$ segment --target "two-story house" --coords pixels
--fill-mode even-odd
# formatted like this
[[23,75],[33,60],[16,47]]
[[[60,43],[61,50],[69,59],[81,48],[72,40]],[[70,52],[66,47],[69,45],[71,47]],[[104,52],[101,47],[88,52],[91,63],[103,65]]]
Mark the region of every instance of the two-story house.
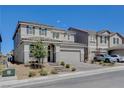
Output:
[[116,46],[124,44],[123,43],[123,36],[118,33],[107,31],[109,30],[104,30],[97,32],[97,42],[98,40],[97,51],[99,51],[101,53],[107,53],[108,52],[108,48],[109,49]]
[[16,62],[25,63],[25,64],[29,62],[30,61],[36,60],[31,54],[30,47],[32,47],[32,43],[37,41],[38,40],[42,40],[42,41],[47,49],[48,54],[46,58],[43,60],[46,62],[58,62],[63,61],[67,63],[71,63],[72,64],[78,62],[83,62],[84,60],[84,44],[79,44],[74,42],[74,37],[75,33],[71,31],[67,31],[60,29],[57,28],[53,26],[42,24],[35,23],[31,22],[25,22],[19,21],[17,25],[16,30],[13,37],[14,43],[14,58]]
[[[87,57],[88,55],[88,60],[92,60],[96,54],[101,53],[99,54],[108,53],[108,49],[114,46],[116,46],[120,44],[123,44],[123,36],[122,36],[118,33],[114,33],[107,30],[97,31],[99,32],[94,31],[84,30],[80,30],[80,35],[81,36],[76,39],[78,40],[74,42],[81,43],[83,44],[84,42],[80,42],[78,41],[85,40],[85,43],[87,46],[88,50]],[[74,32],[76,32],[75,37],[76,38],[78,36],[80,36],[76,33],[79,33],[79,29],[74,28],[72,29],[68,29],[71,30]],[[85,55],[85,51],[84,49],[84,53]],[[84,38],[89,38],[87,39]],[[86,34],[87,32],[87,36]],[[87,44],[86,43],[87,41]]]

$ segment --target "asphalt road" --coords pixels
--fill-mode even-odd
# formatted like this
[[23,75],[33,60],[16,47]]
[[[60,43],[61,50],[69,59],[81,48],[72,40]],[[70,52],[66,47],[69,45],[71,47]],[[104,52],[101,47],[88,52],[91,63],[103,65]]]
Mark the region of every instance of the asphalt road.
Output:
[[83,77],[74,78],[63,80],[56,81],[52,82],[37,84],[34,83],[33,85],[23,86],[23,88],[124,88],[124,70],[120,71],[111,72],[102,74],[101,74],[89,76]]

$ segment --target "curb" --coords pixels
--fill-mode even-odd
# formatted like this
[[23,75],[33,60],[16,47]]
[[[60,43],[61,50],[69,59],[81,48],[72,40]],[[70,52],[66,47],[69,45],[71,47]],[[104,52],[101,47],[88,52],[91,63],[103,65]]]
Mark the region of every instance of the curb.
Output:
[[58,80],[69,79],[71,78],[82,77],[94,75],[105,73],[116,71],[124,70],[124,66],[119,66],[117,67],[105,68],[92,70],[88,71],[82,71],[69,73],[65,74],[55,75],[42,77],[29,79],[21,80],[15,80],[1,83],[0,87],[14,87],[12,88],[17,87],[26,86],[40,83],[40,84],[44,83],[51,82]]

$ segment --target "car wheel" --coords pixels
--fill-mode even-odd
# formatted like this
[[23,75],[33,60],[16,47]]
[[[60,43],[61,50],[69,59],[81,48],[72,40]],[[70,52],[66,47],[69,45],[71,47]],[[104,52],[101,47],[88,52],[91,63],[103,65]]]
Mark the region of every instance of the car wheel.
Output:
[[110,63],[110,60],[108,59],[106,59],[105,62]]
[[95,57],[94,59],[95,63],[97,60]]
[[117,58],[117,62],[120,62],[119,58],[118,60]]

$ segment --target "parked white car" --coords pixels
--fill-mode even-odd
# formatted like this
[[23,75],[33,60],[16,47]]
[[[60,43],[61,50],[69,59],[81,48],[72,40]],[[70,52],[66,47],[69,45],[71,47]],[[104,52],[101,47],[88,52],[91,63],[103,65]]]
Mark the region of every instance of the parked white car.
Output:
[[94,57],[94,61],[103,61],[109,63],[113,63],[117,62],[117,59],[113,57],[109,56],[111,55],[105,54],[99,54]]
[[113,55],[115,54],[112,55],[110,56],[116,58],[117,62],[124,62],[124,57],[123,57],[119,55]]

